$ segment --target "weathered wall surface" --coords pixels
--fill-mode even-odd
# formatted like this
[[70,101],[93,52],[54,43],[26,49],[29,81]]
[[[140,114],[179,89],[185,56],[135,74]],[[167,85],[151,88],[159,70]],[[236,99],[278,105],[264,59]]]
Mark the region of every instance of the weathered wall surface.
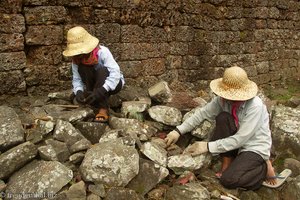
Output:
[[260,85],[280,82],[287,78],[299,75],[300,67],[300,2],[296,0],[201,0],[56,0],[0,0],[0,94],[9,94],[22,93],[37,94],[54,90],[70,88],[70,62],[62,56],[62,52],[65,47],[67,30],[76,25],[81,25],[97,37],[105,46],[109,47],[120,65],[128,84],[137,84],[143,86],[153,85],[159,79],[163,79],[175,87],[181,82],[188,86],[205,87],[211,79],[221,76],[225,67],[237,64],[245,68],[251,78]]

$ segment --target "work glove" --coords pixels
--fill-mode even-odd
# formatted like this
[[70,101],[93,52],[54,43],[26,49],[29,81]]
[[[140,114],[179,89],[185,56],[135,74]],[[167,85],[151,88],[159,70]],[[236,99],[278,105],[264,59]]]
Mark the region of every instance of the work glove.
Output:
[[191,145],[190,145],[184,150],[183,154],[190,154],[191,156],[195,156],[208,152],[208,142],[200,141],[201,142],[196,142]]
[[83,91],[79,90],[78,90],[76,94],[76,98],[75,96],[77,102],[82,104],[85,103],[85,99]]
[[172,131],[168,134],[164,140],[167,146],[171,146],[169,145],[176,143],[178,140],[180,136],[180,134],[176,131],[174,130]]
[[94,89],[94,91],[89,94],[86,99],[85,98],[86,103],[91,104],[100,99],[101,98],[103,98],[106,94],[107,92],[105,88],[103,87],[99,88]]

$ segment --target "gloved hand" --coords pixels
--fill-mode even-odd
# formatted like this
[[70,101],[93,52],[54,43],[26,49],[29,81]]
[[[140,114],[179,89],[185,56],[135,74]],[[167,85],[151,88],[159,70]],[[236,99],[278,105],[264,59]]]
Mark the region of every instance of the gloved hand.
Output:
[[190,145],[184,150],[183,154],[190,154],[191,156],[195,156],[208,152],[208,142],[200,141],[201,142],[196,142],[191,145]]
[[180,136],[180,134],[176,131],[174,130],[170,132],[164,140],[168,147],[169,146],[177,142]]
[[85,101],[87,102],[85,103],[91,104],[95,102],[95,101],[100,99],[100,98],[105,96],[107,92],[105,88],[103,87],[99,88],[94,89],[94,91],[90,93],[87,97]]
[[85,103],[85,99],[83,91],[79,90],[78,90],[76,94],[76,98],[75,96],[77,102],[82,104]]

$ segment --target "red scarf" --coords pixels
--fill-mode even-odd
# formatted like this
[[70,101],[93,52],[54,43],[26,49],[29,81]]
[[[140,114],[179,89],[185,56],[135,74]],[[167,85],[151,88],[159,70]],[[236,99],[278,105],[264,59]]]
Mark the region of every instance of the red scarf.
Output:
[[244,102],[245,101],[232,101],[231,105],[232,107],[232,108],[231,112],[235,122],[237,129],[239,126],[239,122],[238,118],[237,113],[236,113],[238,109]]
[[98,52],[100,48],[98,47],[96,47],[93,51],[87,54],[81,54],[73,57],[73,62],[78,65],[80,64],[89,65],[94,65],[98,64]]

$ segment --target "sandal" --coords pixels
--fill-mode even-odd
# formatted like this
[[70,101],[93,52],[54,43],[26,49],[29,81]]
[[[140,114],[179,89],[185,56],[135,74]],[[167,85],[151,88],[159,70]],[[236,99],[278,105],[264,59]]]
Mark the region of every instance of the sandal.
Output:
[[107,122],[109,118],[108,111],[108,109],[102,108],[100,108],[98,113],[95,117],[94,121],[97,122]]
[[266,177],[269,179],[277,179],[277,183],[273,185],[269,183],[266,181],[265,181],[261,184],[266,187],[273,188],[277,188],[283,184],[287,178],[291,175],[292,171],[290,169],[286,169],[282,171],[279,175],[272,177]]

